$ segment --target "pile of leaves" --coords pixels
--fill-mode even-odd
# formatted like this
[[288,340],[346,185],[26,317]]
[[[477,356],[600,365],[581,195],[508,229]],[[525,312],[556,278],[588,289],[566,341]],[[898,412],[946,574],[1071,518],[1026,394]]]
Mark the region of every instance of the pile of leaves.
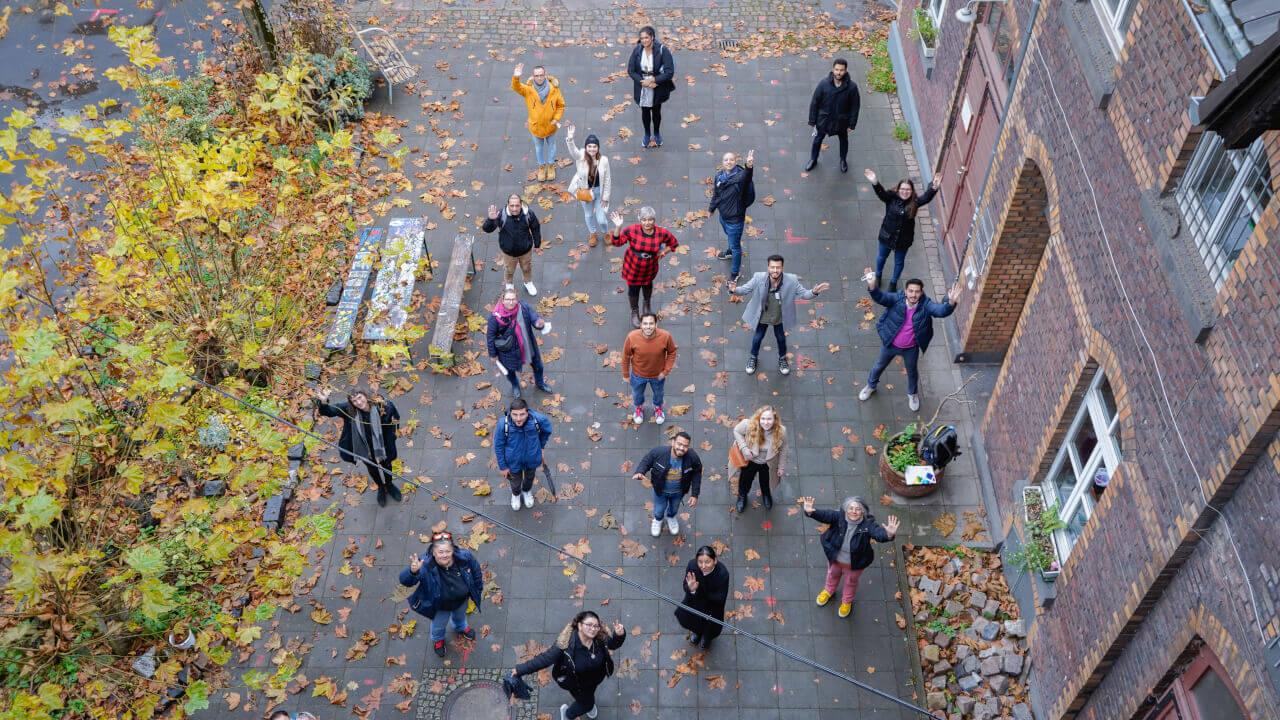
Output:
[[[64,142],[22,110],[10,113],[0,131],[0,167],[18,181],[0,200],[0,223],[15,226],[21,241],[0,252],[0,307],[4,378],[0,385],[0,555],[7,570],[0,607],[0,718],[29,720],[77,715],[150,717],[169,687],[180,685],[176,715],[204,708],[225,664],[255,640],[306,565],[307,552],[330,539],[336,519],[327,514],[301,517],[278,535],[259,526],[262,505],[287,481],[286,451],[300,434],[233,399],[241,398],[297,422],[304,368],[322,331],[323,298],[355,227],[350,215],[371,198],[359,188],[352,131],[324,132],[304,86],[313,69],[302,60],[256,77],[251,94],[228,90],[211,64],[181,93],[182,82],[160,71],[164,64],[148,26],[110,29],[110,40],[126,52],[130,63],[105,73],[138,98],[128,114],[110,100],[58,120]],[[283,651],[255,678],[259,689],[284,687],[301,661]],[[152,677],[134,662],[155,648]],[[196,642],[186,651],[167,646],[191,632]],[[49,247],[71,247],[66,256],[53,256]],[[203,111],[199,125],[187,113]]]

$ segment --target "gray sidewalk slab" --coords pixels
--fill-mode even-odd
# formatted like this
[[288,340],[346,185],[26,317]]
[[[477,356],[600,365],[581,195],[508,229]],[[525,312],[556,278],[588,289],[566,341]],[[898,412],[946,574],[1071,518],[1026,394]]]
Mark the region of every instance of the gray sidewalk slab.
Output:
[[[443,271],[449,242],[459,229],[477,233],[476,255],[482,264],[463,301],[483,314],[502,290],[496,238],[475,229],[489,204],[523,188],[534,163],[522,105],[507,86],[514,62],[542,63],[561,83],[579,143],[589,132],[600,136],[613,165],[613,207],[652,205],[689,252],[672,255],[662,266],[653,303],[680,347],[680,359],[668,382],[668,425],[631,425],[629,395],[618,368],[604,366],[630,329],[624,287],[614,268],[621,249],[589,249],[578,204],[532,205],[543,220],[544,248],[532,267],[540,295],[588,293],[590,300],[548,313],[555,330],[541,342],[553,397],[526,387],[531,406],[559,415],[546,457],[572,498],[512,513],[488,440],[472,427],[498,414],[509,399],[507,383],[491,371],[468,377],[417,372],[413,389],[395,399],[403,415],[418,420],[411,438],[400,441],[407,476],[430,476],[428,485],[557,547],[587,539],[592,562],[665,594],[679,597],[684,566],[699,545],[723,542],[734,593],[728,606],[742,628],[896,697],[914,701],[913,641],[899,628],[902,543],[958,543],[966,511],[977,518],[981,504],[976,473],[967,453],[950,467],[942,490],[918,501],[889,496],[876,470],[876,426],[897,429],[911,421],[901,363],[888,369],[875,396],[863,404],[855,397],[880,346],[872,323],[864,319],[862,269],[873,263],[882,210],[860,172],[870,166],[887,179],[907,174],[886,96],[862,91],[862,118],[851,138],[849,174],[840,174],[834,142],[808,177],[801,176],[809,142],[806,107],[815,82],[830,69],[830,52],[737,60],[685,51],[676,56],[680,77],[690,76],[664,108],[663,149],[639,150],[639,113],[632,104],[610,120],[601,119],[629,93],[629,80],[604,85],[597,79],[620,69],[629,46],[516,48],[471,38],[447,46],[424,41],[440,27],[396,27],[404,42],[417,38],[427,98],[397,91],[393,107],[381,88],[372,107],[401,119],[408,173],[445,167],[432,120],[449,133],[455,186],[469,197],[449,200],[457,215],[450,222],[418,198],[425,186],[401,195],[414,204],[388,215],[422,215],[438,225],[427,241]],[[447,703],[426,703],[476,673],[514,666],[517,647],[533,640],[546,646],[576,611],[589,608],[634,630],[615,656],[621,671],[599,689],[600,717],[785,718],[805,710],[819,717],[910,718],[913,713],[741,637],[722,636],[692,674],[674,675],[694,655],[667,604],[582,566],[570,572],[554,553],[494,528],[476,553],[502,589],[502,605],[487,603],[470,620],[483,636],[474,644],[453,641],[443,662],[428,647],[427,622],[394,598],[397,572],[440,520],[458,534],[472,533],[464,509],[418,491],[383,509],[331,476],[343,518],[333,543],[311,559],[318,582],[263,632],[314,644],[300,659],[310,685],[287,695],[283,709],[311,711],[323,720],[366,709],[368,718],[396,718],[427,711],[443,718]],[[678,226],[687,213],[706,209],[705,186],[722,152],[756,150],[757,204],[751,209],[745,269],[762,271],[766,255],[780,252],[806,285],[830,281],[830,291],[798,308],[802,327],[792,328],[793,373],[778,375],[773,337],[767,337],[756,376],[743,373],[751,334],[738,323],[744,305],[729,302],[723,285],[729,264],[709,255],[725,243],[716,219]],[[801,515],[796,498],[812,494],[820,507],[834,507],[849,494],[866,496],[879,520],[895,513],[904,519],[897,544],[880,547],[876,562],[864,574],[850,619],[813,603],[826,569],[815,523]],[[724,465],[732,423],[765,402],[775,406],[792,433],[792,460],[770,512],[755,504],[741,517],[732,513]],[[706,466],[700,504],[681,513],[681,536],[648,536],[650,491],[630,479],[630,468],[649,448],[664,443],[674,425],[689,430]],[[940,337],[921,362],[922,419],[963,382]],[[232,686],[244,699],[233,712],[221,692],[204,718],[261,717],[263,694]],[[510,716],[536,711],[555,719],[567,695],[551,683]],[[259,642],[252,656],[231,668],[233,679],[251,668],[271,671],[274,653]],[[949,403],[938,416],[968,437],[973,424],[968,406]],[[312,693],[322,676],[348,691],[344,708]],[[918,246],[908,256],[905,277],[930,277],[929,259]],[[349,661],[345,655],[367,629],[381,639],[362,659]],[[424,113],[424,102],[460,100],[461,115]],[[418,698],[390,691],[392,682],[406,673],[418,682]],[[308,617],[316,603],[341,617],[322,627]],[[483,333],[471,333],[454,352],[483,351]],[[391,638],[389,626],[417,619],[409,639]],[[445,273],[417,288],[427,300],[440,293]],[[487,478],[493,494],[479,497],[461,482]],[[853,78],[865,77],[865,59],[848,51]],[[324,450],[318,455],[354,478],[363,476]],[[625,538],[645,547],[644,557],[630,557],[620,545]],[[488,706],[471,696],[452,718]],[[947,513],[958,523],[944,536],[934,522]],[[680,291],[673,282],[686,271],[697,283]],[[608,511],[622,529],[602,529],[598,521]],[[604,306],[605,325],[596,325],[588,307]],[[358,603],[342,597],[347,585],[362,590]],[[572,169],[561,168],[556,182],[567,184]],[[727,78],[705,71],[723,62]],[[383,687],[375,710],[369,693]]]

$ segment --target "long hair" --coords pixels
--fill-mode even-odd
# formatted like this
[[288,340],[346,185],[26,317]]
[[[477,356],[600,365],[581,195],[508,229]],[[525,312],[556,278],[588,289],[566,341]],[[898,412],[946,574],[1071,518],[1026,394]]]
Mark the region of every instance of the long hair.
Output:
[[749,446],[753,448],[761,448],[765,443],[764,431],[759,423],[763,412],[770,411],[774,414],[774,424],[770,432],[773,448],[778,449],[781,441],[780,436],[785,429],[782,424],[780,416],[776,410],[770,405],[765,405],[757,409],[750,418],[747,436]]
[[586,143],[584,143],[583,149],[583,153],[588,169],[587,178],[588,186],[597,179],[597,166],[598,160],[602,151],[597,142],[597,155],[593,156],[586,151]]
[[907,217],[914,219],[918,211],[919,205],[918,195],[913,181],[908,178],[902,178],[895,184],[893,193],[896,196],[900,187],[904,183],[908,184],[911,190],[911,196],[906,202],[906,211]]

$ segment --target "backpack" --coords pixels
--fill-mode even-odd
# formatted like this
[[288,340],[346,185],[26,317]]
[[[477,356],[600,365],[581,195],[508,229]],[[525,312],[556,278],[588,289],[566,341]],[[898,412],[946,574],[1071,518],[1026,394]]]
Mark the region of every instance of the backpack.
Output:
[[754,178],[747,183],[742,199],[744,211],[752,205],[753,205],[756,200],[756,191],[754,183]]
[[[510,422],[508,416],[503,416],[503,423],[504,439],[509,440],[510,430]],[[530,411],[529,417],[533,422],[537,433],[540,434],[541,428],[536,416]]]
[[958,437],[954,426],[947,425],[936,428],[927,435],[921,443],[921,457],[938,471],[951,462],[954,458],[962,454],[958,449]]

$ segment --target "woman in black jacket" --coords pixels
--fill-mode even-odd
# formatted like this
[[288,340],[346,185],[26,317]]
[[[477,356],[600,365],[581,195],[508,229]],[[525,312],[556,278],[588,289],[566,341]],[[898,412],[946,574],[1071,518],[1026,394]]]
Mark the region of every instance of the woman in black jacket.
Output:
[[655,39],[656,33],[652,26],[645,26],[639,32],[638,41],[628,61],[627,70],[633,81],[633,98],[641,109],[644,132],[643,147],[648,148],[652,140],[660,148],[663,142],[660,131],[661,119],[661,108],[675,88],[674,80],[675,65],[670,51]]
[[561,631],[554,645],[526,662],[520,664],[512,672],[512,677],[522,676],[548,667],[552,667],[552,677],[559,686],[570,693],[574,702],[560,707],[561,720],[582,717],[595,718],[597,714],[594,695],[599,685],[615,671],[610,651],[620,648],[625,640],[625,627],[617,621],[610,630],[593,611],[582,611]]
[[813,519],[830,527],[819,538],[830,566],[824,588],[817,597],[817,605],[825,606],[843,579],[844,584],[839,614],[842,619],[850,614],[861,574],[871,563],[874,558],[871,542],[887,543],[893,540],[899,527],[898,517],[890,515],[883,526],[876,522],[864,500],[852,495],[842,503],[842,512],[831,510],[815,510],[813,497],[802,498],[804,512]]
[[[718,563],[715,550],[709,546],[702,546],[697,552],[695,558],[688,563],[684,580],[684,605],[699,611],[723,622],[730,581],[729,573],[723,564]],[[678,608],[674,613],[681,626],[690,631],[688,638],[691,644],[697,645],[708,650],[712,641],[722,633],[722,625],[706,620],[683,608]]]
[[923,194],[917,195],[914,183],[908,179],[900,179],[893,193],[880,186],[875,172],[868,168],[863,173],[873,185],[874,192],[886,206],[886,213],[878,235],[879,248],[875,268],[877,286],[882,288],[881,277],[883,268],[890,252],[894,252],[894,271],[888,287],[888,292],[895,292],[903,270],[906,254],[914,240],[915,218],[919,207],[930,202],[940,187],[941,173],[935,173],[929,186]]
[[394,484],[390,468],[397,455],[395,440],[400,416],[396,407],[391,401],[372,402],[366,390],[358,389],[349,394],[347,402],[332,405],[328,404],[329,391],[317,392],[315,405],[322,416],[342,417],[343,425],[339,442],[340,456],[343,461],[354,464],[357,459],[363,462],[374,485],[378,488],[377,501],[380,506],[386,505],[388,495],[399,503],[403,494]]

